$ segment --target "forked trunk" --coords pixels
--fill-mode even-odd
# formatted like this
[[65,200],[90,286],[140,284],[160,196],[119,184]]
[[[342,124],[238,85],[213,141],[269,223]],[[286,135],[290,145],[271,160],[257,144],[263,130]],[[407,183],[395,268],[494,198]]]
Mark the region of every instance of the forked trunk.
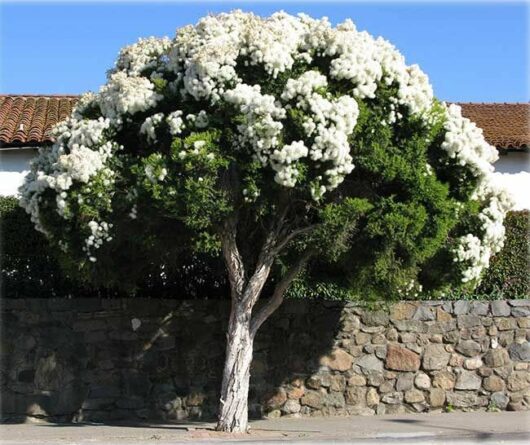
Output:
[[250,373],[250,368],[253,352],[253,340],[250,334],[250,314],[245,314],[241,307],[237,307],[237,303],[233,303],[228,329],[226,351],[226,355],[221,392],[220,409],[218,419],[217,430],[229,432],[246,432],[248,428],[248,400]]

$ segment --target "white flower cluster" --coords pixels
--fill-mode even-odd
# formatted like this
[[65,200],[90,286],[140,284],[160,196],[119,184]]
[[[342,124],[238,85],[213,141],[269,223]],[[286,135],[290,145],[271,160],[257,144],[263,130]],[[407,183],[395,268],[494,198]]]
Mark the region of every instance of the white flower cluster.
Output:
[[[39,220],[39,204],[46,189],[52,189],[56,191],[57,213],[66,218],[67,202],[67,192],[75,181],[87,184],[91,178],[101,171],[108,170],[104,165],[113,152],[113,143],[104,141],[104,132],[108,129],[110,124],[107,119],[100,118],[96,120],[78,120],[74,118],[70,118],[55,127],[53,133],[58,139],[51,149],[47,148],[39,149],[39,154],[32,162],[31,170],[20,189],[21,197],[21,204],[30,215],[38,230],[45,231]],[[113,173],[109,171],[109,176]]]
[[161,63],[160,58],[165,55],[170,48],[172,43],[168,37],[162,38],[149,37],[141,39],[136,43],[121,49],[115,64],[115,69],[111,72],[122,71],[131,76],[139,76],[145,70],[151,68],[157,68]]
[[184,130],[185,126],[184,121],[182,117],[183,113],[180,109],[176,111],[172,112],[166,117],[166,121],[169,127],[170,135],[178,135]]
[[156,130],[157,126],[161,123],[164,117],[164,113],[158,113],[151,116],[147,117],[145,121],[142,124],[140,128],[140,133],[147,135],[147,140],[151,142],[156,142],[157,138],[156,137]]
[[475,123],[462,116],[460,107],[456,104],[452,104],[446,108],[446,115],[447,117],[445,125],[446,133],[442,148],[448,153],[450,157],[457,160],[460,165],[467,166],[472,170],[476,177],[482,177],[494,171],[491,164],[498,159],[498,154],[496,149],[485,141],[482,129],[478,128]]
[[142,111],[146,111],[155,106],[162,97],[154,91],[154,85],[150,80],[143,77],[130,77],[124,72],[119,71],[111,75],[109,81],[100,90],[98,96],[98,102],[103,116],[111,120],[112,124],[118,127],[121,125],[124,116],[133,114]]
[[331,161],[331,166],[323,173],[326,178],[326,185],[321,185],[320,190],[316,192],[317,196],[327,190],[332,190],[342,182],[345,176],[353,170],[352,158],[349,153],[350,149],[348,136],[352,133],[358,118],[359,110],[356,100],[350,96],[341,96],[334,100],[314,90],[327,87],[327,78],[315,71],[308,71],[296,79],[289,79],[282,94],[282,99],[287,101],[294,100],[294,106],[307,114],[303,124],[306,135],[314,140],[308,152],[310,160],[320,162]]
[[112,240],[112,236],[109,233],[109,229],[113,228],[113,224],[104,222],[99,223],[93,220],[87,223],[91,233],[85,241],[85,247],[84,245],[83,250],[87,255],[91,262],[95,262],[98,260],[94,255],[94,250],[98,249],[102,246],[104,242],[109,242]]
[[472,198],[481,203],[483,207],[478,217],[482,224],[481,230],[482,234],[481,238],[473,234],[468,234],[458,239],[454,252],[454,261],[462,263],[466,266],[463,272],[462,281],[466,282],[479,279],[483,270],[488,267],[491,256],[501,250],[503,246],[505,231],[503,223],[506,213],[513,207],[513,200],[505,188],[495,179],[494,168],[491,163],[498,159],[497,150],[485,141],[482,131],[472,122],[468,119],[463,117],[459,106],[452,104],[446,108],[445,139],[441,146],[449,156],[461,165],[469,168],[478,180],[478,185]]

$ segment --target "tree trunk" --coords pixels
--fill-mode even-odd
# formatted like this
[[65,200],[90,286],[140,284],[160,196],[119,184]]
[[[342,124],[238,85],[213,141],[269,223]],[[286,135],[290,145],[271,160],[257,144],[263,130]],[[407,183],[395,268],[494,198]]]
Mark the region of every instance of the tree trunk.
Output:
[[226,354],[221,393],[220,408],[217,427],[217,431],[236,432],[248,432],[248,400],[250,372],[253,350],[253,339],[250,334],[250,313],[245,313],[242,303],[233,300],[227,335]]

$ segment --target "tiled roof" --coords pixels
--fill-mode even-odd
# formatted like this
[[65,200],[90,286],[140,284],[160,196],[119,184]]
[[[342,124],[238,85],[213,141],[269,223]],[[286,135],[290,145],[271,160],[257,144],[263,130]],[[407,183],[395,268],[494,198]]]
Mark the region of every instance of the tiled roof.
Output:
[[470,119],[483,129],[485,137],[489,143],[499,148],[506,148],[521,149],[530,147],[530,103],[458,103],[462,108],[463,115]]
[[[0,147],[38,146],[53,142],[49,132],[55,124],[69,116],[79,96],[57,95],[0,95]],[[506,148],[521,149],[530,147],[530,103],[458,103],[462,108],[463,114],[483,129],[488,142],[500,148]]]
[[0,146],[37,146],[52,142],[50,131],[54,125],[69,116],[79,96],[7,95],[0,95]]

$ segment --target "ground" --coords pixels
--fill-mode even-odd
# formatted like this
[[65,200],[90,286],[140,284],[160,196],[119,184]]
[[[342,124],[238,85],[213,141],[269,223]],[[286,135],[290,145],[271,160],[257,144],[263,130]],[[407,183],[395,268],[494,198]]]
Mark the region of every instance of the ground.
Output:
[[143,425],[105,424],[76,424],[60,425],[41,422],[0,426],[1,445],[99,445],[103,444],[124,445],[154,444],[167,445],[225,442],[274,444],[287,441],[293,443],[326,443],[337,442],[361,444],[389,443],[440,444],[455,443],[527,444],[530,439],[530,412],[470,413],[455,413],[441,414],[420,414],[376,416],[371,417],[283,418],[251,422],[251,433],[242,435],[214,432],[212,423],[147,424]]

